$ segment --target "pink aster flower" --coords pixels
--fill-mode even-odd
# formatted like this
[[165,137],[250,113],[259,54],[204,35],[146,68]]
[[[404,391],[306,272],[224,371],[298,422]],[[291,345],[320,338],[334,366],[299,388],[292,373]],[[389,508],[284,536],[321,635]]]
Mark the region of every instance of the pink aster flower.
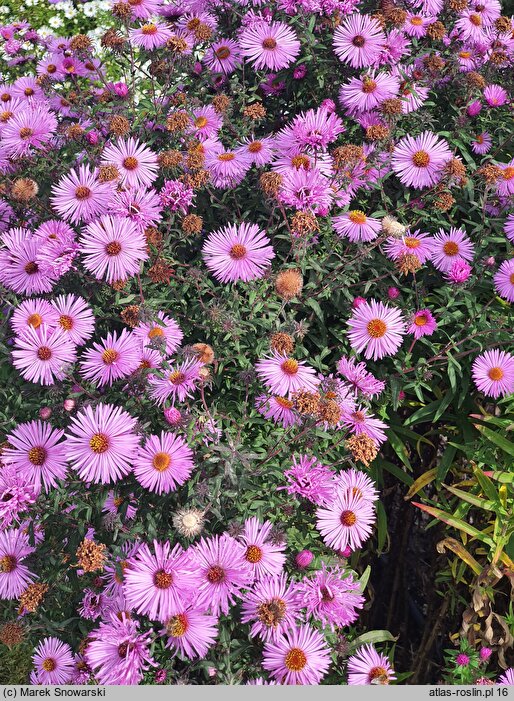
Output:
[[258,167],[264,166],[272,160],[274,152],[274,141],[272,137],[265,137],[258,139],[246,138],[236,150],[236,152],[242,152],[250,157],[252,161],[252,163]]
[[398,176],[402,184],[419,189],[433,185],[439,181],[444,166],[453,157],[446,141],[441,139],[431,132],[426,131],[417,137],[407,136],[401,139],[396,146],[393,153],[391,164],[392,169]]
[[431,335],[437,328],[437,322],[429,309],[423,309],[414,313],[411,325],[407,328],[407,333],[414,335],[415,340],[417,340],[423,336]]
[[509,94],[504,88],[499,85],[492,84],[485,87],[483,93],[485,99],[487,103],[491,107],[497,107],[505,105],[509,99]]
[[171,317],[159,311],[154,322],[140,323],[132,332],[135,338],[139,340],[144,347],[154,344],[159,348],[163,350],[166,354],[171,355],[179,348],[183,338],[183,334],[177,322]]
[[502,263],[494,276],[494,283],[496,292],[503,298],[510,302],[514,302],[514,257],[513,259],[507,260]]
[[271,395],[259,395],[255,401],[255,406],[258,412],[266,418],[271,420],[285,428],[292,425],[299,423],[299,418],[294,411],[294,403],[290,400],[284,397]]
[[32,658],[35,668],[35,673],[39,684],[46,685],[57,685],[69,683],[74,670],[74,660],[72,651],[69,645],[54,637],[49,637],[40,642],[35,650]]
[[312,168],[308,170],[291,168],[283,173],[283,180],[277,198],[284,204],[299,210],[309,210],[314,214],[326,215],[330,209],[334,196],[334,191],[331,186],[331,181],[316,168]]
[[124,573],[124,593],[130,607],[140,614],[164,623],[173,616],[183,611],[190,603],[198,590],[199,576],[196,565],[190,554],[185,552],[179,544],[171,548],[171,544],[167,541],[163,543],[154,540],[153,544],[154,554],[145,542],[130,559]]
[[207,105],[200,108],[193,110],[191,118],[191,123],[187,130],[187,132],[193,135],[201,141],[211,138],[216,137],[223,124],[223,118],[216,111],[212,105]]
[[88,638],[88,644],[85,651],[85,660],[93,671],[98,684],[105,685],[138,685],[143,678],[143,672],[148,670],[150,666],[156,666],[150,653],[151,633],[139,633],[138,629],[141,624],[122,613],[121,620],[114,615],[109,616],[108,622],[102,621],[97,629],[90,632]]
[[364,645],[356,653],[348,658],[347,669],[348,667],[348,685],[357,685],[380,684],[385,685],[396,679],[394,672],[387,657],[377,652],[373,645]]
[[347,323],[350,328],[348,335],[352,348],[358,352],[363,352],[366,359],[378,360],[388,355],[394,355],[398,350],[402,342],[402,338],[405,333],[405,323],[400,310],[372,299],[354,310],[352,316]]
[[243,223],[238,225],[231,224],[209,235],[204,244],[202,252],[205,263],[216,279],[222,282],[233,282],[239,280],[246,282],[263,277],[266,271],[275,255],[269,237],[254,224]]
[[343,238],[347,238],[352,242],[368,242],[373,240],[377,237],[381,227],[381,221],[375,218],[366,216],[361,210],[352,210],[348,212],[332,218],[332,223],[335,230],[338,235]]
[[114,144],[108,144],[104,149],[102,155],[102,165],[115,165],[118,169],[121,175],[121,183],[129,187],[139,187],[144,186],[149,187],[157,177],[158,169],[157,157],[155,153],[137,139],[131,137],[126,140],[120,139]]
[[372,398],[381,394],[385,387],[385,383],[375,378],[373,374],[366,369],[365,363],[361,362],[357,364],[355,358],[342,357],[337,364],[338,371],[344,378],[354,389],[356,393],[359,391],[367,397]]
[[159,199],[162,206],[168,209],[172,212],[180,212],[186,215],[194,199],[195,195],[193,188],[186,185],[178,180],[165,180],[162,188],[159,193]]
[[372,504],[378,500],[379,494],[375,484],[368,475],[361,471],[351,468],[340,472],[336,478],[336,488],[339,493],[348,497],[355,496]]
[[139,483],[147,489],[158,494],[169,493],[176,490],[178,486],[184,484],[191,474],[194,467],[192,450],[181,436],[162,431],[160,437],[156,435],[149,436],[144,445],[139,450],[134,463],[134,474]]
[[46,270],[42,270],[38,262],[43,242],[26,229],[20,228],[12,228],[1,236],[3,246],[0,250],[0,282],[7,288],[19,293],[26,295],[38,294],[51,291],[58,277]]
[[460,259],[453,263],[449,271],[444,275],[445,279],[452,284],[462,284],[468,280],[471,274],[472,268],[464,260]]
[[84,267],[98,279],[104,279],[109,283],[122,280],[139,272],[140,262],[147,259],[146,240],[143,233],[138,226],[128,219],[104,215],[86,227],[80,241],[80,249],[83,257]]
[[72,418],[66,438],[66,457],[81,478],[86,482],[90,482],[106,484],[118,480],[129,473],[139,445],[139,437],[133,433],[137,421],[121,408],[108,404],[99,404],[94,407],[87,406]]
[[129,29],[129,41],[135,46],[151,51],[166,44],[167,40],[173,35],[168,26],[161,22],[153,22],[148,22],[137,28]]
[[2,132],[2,144],[7,150],[10,157],[18,158],[30,156],[34,151],[47,147],[57,127],[57,121],[53,113],[42,107],[36,107],[17,112],[8,122]]
[[271,577],[265,577],[254,584],[253,588],[246,592],[242,606],[241,617],[242,624],[251,624],[250,637],[258,637],[262,640],[275,640],[297,624],[301,616],[298,598],[298,587],[294,581],[288,583],[286,573]]
[[205,53],[203,60],[210,70],[227,75],[231,74],[233,71],[241,65],[242,59],[241,49],[237,43],[231,39],[221,39],[212,43]]
[[45,491],[49,492],[51,488],[58,486],[58,480],[63,480],[67,472],[64,444],[60,441],[64,434],[63,430],[53,429],[49,423],[38,421],[19,424],[7,437],[9,445],[2,453],[2,459],[7,465],[11,465],[30,482],[38,493],[44,484]]
[[110,332],[99,343],[93,343],[93,347],[85,350],[80,365],[80,371],[83,377],[100,387],[106,384],[110,386],[117,380],[129,376],[140,366],[140,347],[137,339],[128,329],[123,329],[118,337],[116,332]]
[[450,232],[445,232],[442,228],[433,238],[432,257],[432,261],[435,267],[442,272],[448,272],[457,260],[472,261],[474,254],[474,245],[466,234],[464,230],[451,227]]
[[53,385],[57,381],[64,379],[69,367],[76,359],[76,350],[74,345],[60,328],[53,329],[42,324],[39,328],[35,329],[29,325],[23,335],[15,338],[15,349],[12,353],[13,357],[13,365],[17,368],[24,379],[44,385]]
[[492,143],[492,139],[488,132],[482,132],[473,139],[471,143],[471,147],[474,153],[481,155],[488,153],[491,147]]
[[252,165],[252,159],[250,154],[241,151],[227,150],[222,146],[205,152],[205,167],[211,174],[211,179],[215,187],[226,188],[230,187],[241,182],[245,175]]
[[514,357],[512,354],[496,349],[485,352],[476,358],[472,367],[472,374],[476,387],[483,393],[496,399],[500,396],[507,396],[514,393]]
[[217,617],[207,614],[202,608],[189,607],[170,618],[166,623],[165,629],[161,630],[162,635],[167,636],[166,648],[170,649],[174,655],[178,654],[184,659],[192,660],[205,658],[209,650],[215,643],[218,633],[217,625],[218,621]]
[[14,466],[7,465],[4,455],[5,451],[3,457],[4,465],[0,472],[0,529],[5,530],[14,522],[19,522],[21,517],[36,500],[39,492],[34,486],[29,476],[19,472]]
[[127,190],[121,192],[117,191],[113,193],[113,196],[109,206],[109,211],[114,215],[125,217],[144,229],[150,226],[156,226],[162,219],[162,209],[161,200],[158,194],[153,189],[139,188]]
[[23,335],[29,326],[35,329],[39,328],[43,324],[53,328],[57,325],[58,315],[49,302],[39,298],[34,298],[21,302],[15,310],[10,320],[11,327],[16,335]]
[[496,186],[498,194],[505,197],[514,195],[514,159],[507,164],[498,164],[501,168],[501,173],[500,178],[496,181]]
[[88,165],[82,164],[77,170],[73,170],[61,178],[57,184],[52,187],[51,203],[53,207],[60,215],[73,224],[83,221],[88,223],[107,210],[113,191],[113,184],[109,182],[101,183],[96,179],[97,172],[92,170]]
[[34,547],[29,546],[27,536],[22,529],[12,529],[10,530],[0,531],[0,599],[16,600],[26,588],[36,577],[23,562],[24,558],[36,551]]
[[365,112],[372,110],[385,100],[397,96],[400,86],[400,81],[397,77],[384,72],[370,72],[359,78],[351,78],[349,82],[344,84],[341,88],[339,94],[340,103],[347,108],[349,114],[354,115],[358,113]]
[[206,608],[214,615],[221,613],[228,614],[229,608],[240,597],[242,589],[249,586],[253,578],[251,567],[245,557],[246,547],[227,534],[223,534],[206,539],[202,538],[198,544],[193,548],[192,555],[194,562],[195,571],[199,574],[200,582],[196,588],[198,598],[195,605]]
[[361,593],[361,582],[353,580],[352,574],[346,574],[342,568],[338,566],[328,568],[323,562],[321,568],[310,577],[305,577],[299,585],[299,595],[308,615],[321,622],[323,626],[330,626],[332,632],[337,627],[347,626],[354,622],[358,617],[357,609],[362,609],[365,600]]
[[334,51],[341,61],[349,64],[354,68],[364,68],[372,65],[379,57],[386,40],[385,35],[377,21],[368,15],[356,13],[346,18],[336,29],[334,36]]
[[503,226],[503,231],[505,232],[506,236],[509,241],[514,242],[514,213],[508,215],[506,220]]
[[514,668],[510,668],[505,671],[505,673],[499,677],[496,683],[499,685],[503,685],[514,686]]
[[336,550],[344,550],[348,545],[353,551],[361,547],[364,542],[369,538],[375,518],[373,506],[369,501],[362,499],[358,494],[349,494],[342,490],[338,490],[333,500],[328,506],[318,508],[316,513],[317,519],[317,528],[321,534],[326,545]]
[[94,316],[92,310],[82,297],[71,294],[66,295],[58,295],[51,301],[51,305],[57,315],[57,326],[61,328],[72,342],[77,345],[83,345],[92,335],[94,330],[95,322]]
[[388,238],[384,245],[384,249],[388,257],[393,260],[398,260],[405,255],[415,255],[422,265],[432,258],[434,239],[428,234],[417,230],[413,232],[408,231],[405,235],[400,238]]
[[253,517],[246,520],[244,526],[244,530],[239,539],[246,547],[245,559],[249,564],[253,575],[253,579],[258,580],[268,575],[273,576],[278,575],[282,572],[286,558],[284,552],[286,545],[285,543],[272,543],[269,536],[274,525],[268,521],[261,522],[258,518]]
[[151,387],[150,392],[150,396],[160,405],[164,403],[170,396],[173,405],[178,400],[182,402],[188,397],[192,397],[192,394],[196,387],[196,383],[200,378],[200,369],[203,364],[193,358],[189,358],[179,364],[172,365],[167,369],[164,376],[150,375],[149,382]]
[[386,424],[380,420],[375,418],[372,414],[368,414],[367,410],[362,407],[358,407],[355,411],[343,414],[342,423],[349,429],[352,434],[359,435],[363,434],[369,437],[378,445],[386,441],[387,437],[383,430],[388,428]]
[[315,370],[302,362],[278,353],[275,350],[271,356],[267,356],[256,363],[255,368],[258,376],[270,390],[272,392],[280,396],[289,397],[294,393],[301,390],[310,391],[315,391],[320,382]]
[[335,488],[334,475],[330,469],[324,465],[320,463],[318,459],[312,456],[304,455],[300,455],[299,458],[293,457],[292,463],[292,467],[283,473],[287,480],[287,485],[279,489],[286,489],[287,493],[291,495],[295,494],[312,502],[318,505],[326,504],[330,502],[333,497]]
[[239,41],[243,56],[248,59],[256,70],[265,69],[275,71],[287,68],[295,59],[300,51],[300,44],[294,31],[283,22],[261,22],[244,28],[240,36]]
[[428,26],[434,23],[438,18],[434,16],[428,16],[418,13],[414,13],[408,12],[405,22],[402,29],[409,36],[419,38],[426,36]]
[[317,685],[328,671],[330,664],[330,650],[322,634],[308,625],[303,625],[290,629],[287,633],[283,634],[275,641],[269,641],[264,645],[262,666],[281,684],[296,685]]

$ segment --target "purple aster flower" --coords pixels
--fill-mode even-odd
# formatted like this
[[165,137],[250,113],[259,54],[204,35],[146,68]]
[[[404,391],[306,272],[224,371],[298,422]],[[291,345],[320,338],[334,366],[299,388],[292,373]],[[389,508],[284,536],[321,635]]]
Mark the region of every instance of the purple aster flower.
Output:
[[291,629],[274,641],[269,641],[264,645],[262,666],[281,684],[300,685],[317,685],[326,674],[330,665],[330,650],[322,634],[308,625],[303,625]]
[[266,576],[254,584],[253,588],[246,592],[242,606],[241,615],[242,624],[251,624],[250,637],[258,636],[263,640],[275,640],[280,636],[296,625],[301,617],[298,586],[294,581],[288,582],[286,573],[274,577]]
[[134,475],[140,484],[151,491],[160,494],[173,492],[189,478],[194,467],[192,450],[183,438],[172,433],[167,433],[163,431],[160,436],[153,435],[148,437],[143,447],[140,448],[134,463]]
[[35,548],[29,546],[27,536],[21,528],[2,531],[0,531],[0,599],[17,599],[24,590],[36,577],[22,562],[27,556],[35,552]]
[[352,348],[358,352],[363,352],[366,359],[378,360],[388,355],[394,355],[398,350],[402,342],[405,331],[405,324],[400,310],[372,299],[354,310],[352,316],[348,322],[350,329],[348,336]]
[[493,349],[485,352],[476,358],[472,367],[472,375],[477,389],[487,395],[496,399],[501,396],[508,396],[514,392],[514,355],[497,349]]
[[320,382],[315,370],[302,362],[278,353],[275,350],[271,356],[267,356],[256,363],[255,367],[257,374],[261,380],[272,392],[280,396],[289,397],[299,390],[315,391]]
[[289,66],[300,52],[300,44],[294,31],[287,24],[280,22],[261,22],[244,28],[239,38],[239,43],[244,57],[248,59],[256,70],[265,69],[272,71],[280,70]]
[[74,669],[74,660],[72,651],[69,645],[54,637],[49,637],[40,642],[35,650],[32,658],[35,668],[35,673],[39,684],[46,685],[59,685],[69,683]]
[[292,467],[284,472],[288,485],[279,489],[285,489],[289,495],[296,494],[301,497],[306,499],[315,504],[320,505],[329,503],[333,498],[335,486],[334,479],[334,475],[330,469],[319,462],[314,456],[300,455],[298,459],[295,455],[292,461]]
[[11,158],[29,157],[33,152],[47,146],[57,128],[57,121],[54,114],[43,107],[39,106],[17,112],[8,122],[2,132],[2,144],[7,150]]
[[402,184],[419,189],[435,185],[440,179],[442,171],[447,162],[453,157],[446,141],[441,139],[431,132],[426,131],[417,137],[407,136],[401,139],[395,147],[391,163],[392,169],[398,176]]
[[357,13],[343,19],[342,23],[336,28],[334,35],[334,51],[341,61],[348,64],[354,68],[364,68],[374,64],[379,57],[386,40],[385,35],[377,21],[368,15]]
[[442,272],[448,272],[456,261],[472,261],[474,254],[474,245],[466,234],[464,230],[451,227],[450,232],[446,232],[442,229],[433,237],[432,254],[432,262],[437,269]]
[[353,580],[352,574],[346,574],[343,569],[338,566],[327,568],[324,562],[321,568],[310,577],[305,577],[299,585],[299,594],[302,604],[306,609],[308,615],[321,622],[323,626],[329,626],[333,632],[336,627],[348,626],[358,618],[357,609],[362,609],[365,600],[361,593],[361,582]]
[[204,243],[202,254],[206,265],[217,280],[225,283],[240,280],[246,282],[263,277],[266,271],[275,255],[269,239],[263,231],[255,224],[244,223],[239,225],[229,225],[209,235]]
[[20,516],[35,502],[39,491],[35,488],[28,475],[21,473],[14,468],[8,465],[3,454],[4,465],[0,472],[0,529],[6,529],[14,522],[20,520]]
[[200,370],[203,364],[193,358],[189,358],[179,364],[170,366],[163,377],[152,375],[149,378],[150,390],[150,397],[155,400],[157,404],[162,405],[170,396],[173,405],[177,400],[183,402],[187,397],[191,397],[197,382],[200,378]]
[[140,365],[140,348],[137,338],[129,331],[124,328],[119,336],[114,332],[109,332],[106,337],[98,343],[94,343],[92,348],[85,349],[80,367],[80,371],[83,377],[91,381],[100,387],[106,384],[111,386],[116,380],[130,376]]
[[357,363],[355,358],[342,357],[337,364],[338,372],[344,377],[346,382],[353,386],[355,393],[359,391],[367,397],[372,398],[381,394],[385,387],[385,383],[375,378],[373,374],[366,369],[365,363],[361,362]]
[[160,632],[167,637],[166,647],[172,650],[173,655],[179,654],[183,658],[190,660],[205,658],[209,650],[215,643],[218,633],[217,626],[218,620],[216,616],[209,615],[201,608],[189,607],[170,618],[166,623],[165,629]]
[[407,333],[414,335],[415,340],[417,340],[423,336],[428,336],[433,334],[437,328],[437,322],[429,309],[423,309],[413,313],[411,325],[407,328]]
[[15,349],[12,353],[13,357],[13,365],[17,368],[24,379],[44,385],[53,385],[57,381],[63,380],[70,365],[76,361],[76,349],[72,342],[60,328],[53,329],[44,325],[35,329],[29,325],[24,333],[15,339]]
[[180,212],[183,214],[187,214],[189,208],[193,201],[195,194],[192,188],[177,180],[165,180],[162,188],[159,193],[160,202],[162,206],[167,208],[173,212]]
[[273,526],[271,522],[267,521],[261,522],[257,517],[253,517],[246,520],[244,526],[244,530],[239,539],[246,547],[245,559],[250,565],[255,580],[258,580],[267,575],[278,575],[282,572],[286,558],[284,551],[286,547],[285,543],[274,543],[270,541],[270,536]]
[[387,657],[377,652],[373,645],[364,645],[356,653],[348,658],[347,669],[348,667],[348,685],[388,684],[396,678],[392,668]]
[[317,508],[317,528],[320,532],[326,544],[336,550],[343,550],[348,546],[353,550],[358,549],[370,537],[375,516],[372,504],[355,494],[349,494],[342,490],[338,490],[333,500],[328,506]]
[[266,418],[271,420],[285,428],[289,426],[297,424],[300,420],[293,410],[294,406],[294,402],[284,397],[278,396],[259,395],[255,401],[255,406],[258,412]]
[[121,183],[129,187],[149,187],[157,177],[158,169],[157,155],[137,139],[131,137],[126,140],[120,139],[114,144],[108,144],[104,149],[102,156],[102,165],[115,165],[121,174]]
[[57,184],[52,186],[51,202],[54,209],[64,218],[74,224],[81,221],[90,222],[96,217],[106,211],[113,193],[113,184],[109,182],[103,183],[98,182],[96,170],[91,170],[88,165],[82,164],[61,178]]

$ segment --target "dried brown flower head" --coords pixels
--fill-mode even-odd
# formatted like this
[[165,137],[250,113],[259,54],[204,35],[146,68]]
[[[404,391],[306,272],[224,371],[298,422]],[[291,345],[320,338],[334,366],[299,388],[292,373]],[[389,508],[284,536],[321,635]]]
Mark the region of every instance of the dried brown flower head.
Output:
[[390,135],[390,131],[388,127],[378,124],[369,126],[366,130],[366,139],[372,141],[378,141],[386,139]]
[[116,2],[112,7],[112,12],[114,16],[122,20],[126,20],[131,16],[132,12],[131,8],[129,3],[123,2]]
[[300,391],[295,393],[294,393],[292,398],[294,407],[301,415],[308,416],[316,416],[319,408],[321,398],[319,393],[315,392]]
[[116,291],[123,291],[127,283],[127,279],[121,279],[119,280],[114,281],[109,285]]
[[39,189],[38,184],[33,180],[29,178],[20,178],[15,180],[11,188],[11,197],[15,200],[21,202],[27,202],[37,196]]
[[435,54],[431,54],[424,57],[423,60],[423,64],[425,68],[433,73],[439,73],[446,64],[445,60],[441,57]]
[[162,235],[157,228],[149,226],[144,231],[147,244],[152,246],[157,247],[162,243]]
[[123,136],[127,134],[130,130],[130,124],[128,120],[124,116],[120,115],[114,115],[110,120],[108,126],[109,132],[118,136]]
[[148,274],[152,282],[157,283],[164,283],[169,284],[171,276],[173,269],[168,264],[163,261],[158,260],[153,266],[151,266],[148,271]]
[[176,35],[172,35],[166,42],[166,48],[171,52],[180,55],[187,51],[188,47],[186,40],[182,37]]
[[439,40],[443,39],[446,33],[446,28],[444,24],[440,21],[436,21],[427,27],[427,36],[433,40]]
[[293,351],[295,346],[295,342],[292,336],[286,333],[279,332],[272,335],[270,342],[271,348],[277,352],[283,355],[290,355]]
[[465,79],[468,85],[473,88],[482,89],[486,87],[487,83],[483,76],[475,71],[471,71],[465,74]]
[[494,26],[498,32],[503,33],[512,32],[512,22],[510,18],[506,16],[501,16],[495,20]]
[[294,214],[291,220],[291,229],[301,235],[312,233],[319,230],[319,224],[315,215],[307,211],[299,211]]
[[337,171],[345,170],[357,164],[365,159],[364,151],[362,147],[354,144],[346,144],[348,145],[337,147],[333,152],[334,164]]
[[351,453],[355,461],[362,462],[366,467],[371,464],[378,454],[378,450],[374,441],[368,436],[364,434],[358,434],[360,435],[355,435],[348,439],[345,443],[346,446]]
[[120,179],[121,175],[118,169],[115,165],[103,165],[99,167],[98,174],[97,178],[99,182],[111,182]]
[[203,218],[195,214],[187,214],[183,219],[181,225],[182,230],[187,234],[197,234],[201,232],[203,224]]
[[101,41],[101,45],[106,48],[109,48],[115,51],[120,51],[123,47],[125,40],[115,29],[111,28],[102,36]]
[[489,184],[495,183],[498,179],[502,177],[503,173],[502,169],[498,166],[491,164],[487,164],[476,171]]
[[76,555],[79,567],[86,572],[102,571],[107,559],[105,543],[97,543],[92,540],[85,538],[76,551]]
[[286,301],[288,301],[300,295],[303,287],[303,278],[301,272],[297,269],[291,268],[279,272],[275,281],[275,289],[279,297]]
[[231,105],[231,98],[224,94],[220,94],[215,96],[212,100],[212,105],[215,110],[219,114],[225,114]]
[[332,426],[337,425],[341,419],[342,415],[342,410],[338,403],[332,399],[324,399],[320,401],[317,412],[317,417],[322,421],[327,423]]
[[161,168],[173,168],[179,166],[182,162],[183,158],[183,154],[179,151],[175,150],[168,150],[162,152],[158,154],[158,161]]
[[272,197],[276,195],[279,191],[283,181],[283,177],[281,174],[274,172],[265,172],[260,176],[259,180],[260,186],[262,190],[267,196]]
[[84,128],[79,124],[73,124],[67,128],[66,133],[68,139],[73,140],[79,140],[84,134]]
[[404,254],[397,259],[396,264],[398,270],[401,274],[406,275],[409,273],[413,273],[421,268],[421,264],[419,258],[414,254]]
[[36,611],[36,610],[42,601],[48,589],[48,585],[41,583],[30,583],[22,593],[19,598],[20,606],[20,613],[24,611],[31,613]]
[[166,124],[166,128],[169,132],[174,133],[182,131],[188,126],[190,121],[187,112],[178,110],[169,114],[167,118]]
[[382,113],[389,116],[396,115],[402,115],[402,110],[403,104],[401,99],[397,98],[390,98],[385,100],[381,103],[379,108]]
[[78,34],[73,37],[70,42],[70,48],[74,51],[84,51],[91,48],[92,44],[90,38],[86,35],[82,34]]
[[9,622],[0,627],[0,642],[10,648],[23,642],[24,638],[24,631],[22,627],[17,623],[13,622]]
[[455,202],[455,198],[448,192],[442,192],[437,194],[435,198],[434,203],[435,208],[442,212],[446,212],[452,207]]
[[205,343],[200,342],[198,343],[194,343],[192,347],[198,360],[206,365],[211,364],[214,360],[215,355],[213,350],[210,345]]
[[258,121],[263,119],[267,113],[265,107],[260,103],[254,103],[249,105],[243,109],[243,116],[248,118],[254,121]]
[[140,322],[140,307],[137,305],[129,305],[121,312],[120,316],[123,322],[130,327],[134,328],[138,326]]

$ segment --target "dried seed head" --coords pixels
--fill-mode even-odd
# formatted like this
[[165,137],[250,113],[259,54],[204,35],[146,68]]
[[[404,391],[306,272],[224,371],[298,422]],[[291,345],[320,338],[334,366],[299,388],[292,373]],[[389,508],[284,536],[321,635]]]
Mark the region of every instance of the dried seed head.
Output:
[[173,168],[178,166],[182,163],[183,157],[182,152],[175,150],[169,150],[161,152],[158,156],[158,161],[161,168]]
[[148,270],[148,274],[152,282],[157,283],[164,283],[169,284],[171,276],[173,269],[166,263],[162,261],[158,261]]
[[309,212],[305,211],[299,211],[294,214],[291,220],[291,229],[301,235],[309,234],[319,230],[319,224],[316,216]]
[[82,34],[78,34],[73,37],[70,42],[70,48],[74,51],[84,51],[92,47],[91,41],[88,36]]
[[99,570],[103,570],[107,558],[106,553],[106,546],[101,543],[97,543],[92,540],[85,538],[77,549],[76,554],[79,567],[86,572],[94,572]]
[[413,273],[421,268],[421,263],[418,257],[414,254],[405,254],[400,256],[396,262],[397,269],[401,274],[406,275],[409,273]]
[[10,648],[23,642],[24,638],[24,630],[19,624],[12,622],[3,625],[0,629],[0,642]]
[[260,186],[262,190],[267,196],[271,197],[276,196],[279,191],[283,181],[283,177],[281,174],[274,172],[265,172],[260,176],[259,180]]
[[294,394],[292,398],[294,404],[294,408],[302,415],[307,416],[316,416],[319,408],[321,396],[316,392],[299,391]]
[[112,7],[112,12],[114,16],[122,20],[128,19],[132,15],[132,10],[129,4],[124,2],[116,2]]
[[382,228],[385,234],[392,237],[396,238],[400,238],[404,235],[406,231],[406,227],[398,222],[395,218],[387,215],[382,219]]
[[124,116],[120,115],[115,115],[110,119],[109,126],[109,132],[118,136],[123,136],[127,134],[130,130],[130,124],[128,120]]
[[169,132],[174,133],[182,131],[188,127],[189,123],[189,117],[187,112],[181,111],[175,111],[168,115],[166,123],[166,128]]
[[18,178],[13,184],[11,190],[11,195],[14,200],[22,202],[27,202],[37,196],[39,189],[38,184],[33,180],[29,178]]
[[275,283],[275,290],[279,297],[286,301],[288,301],[300,295],[303,287],[303,280],[301,272],[299,270],[291,268],[291,269],[282,270],[277,276]]
[[388,138],[390,131],[388,127],[381,125],[371,125],[366,130],[366,139],[370,141],[379,141]]
[[439,40],[443,39],[446,33],[446,28],[442,22],[437,21],[427,26],[427,36],[433,40]]
[[121,312],[120,316],[123,322],[130,327],[134,328],[138,326],[140,322],[140,307],[137,305],[129,305]]
[[455,202],[455,198],[448,192],[440,192],[436,197],[434,201],[434,207],[442,212],[446,212],[452,207]]
[[24,611],[30,613],[35,612],[42,601],[48,589],[47,585],[43,583],[30,583],[22,593],[19,598],[20,606],[20,613]]
[[475,71],[471,71],[465,74],[465,79],[468,85],[473,88],[482,89],[486,87],[487,83],[484,77]]
[[284,355],[288,355],[292,354],[295,346],[295,342],[292,336],[286,333],[279,332],[272,335],[270,343],[272,350],[274,350],[280,354]]
[[203,363],[208,365],[213,363],[215,357],[214,352],[212,348],[209,344],[203,343],[195,343],[192,347],[198,360]]
[[260,121],[265,117],[267,113],[265,107],[260,103],[254,103],[249,105],[243,109],[243,116],[248,118],[254,121]]
[[118,169],[115,165],[104,165],[99,167],[98,174],[97,178],[99,182],[111,182],[120,179],[121,175]]
[[193,538],[201,534],[203,530],[205,522],[204,516],[204,512],[193,508],[181,508],[172,516],[172,522],[178,533],[184,537]]
[[215,110],[218,114],[225,114],[229,108],[231,104],[231,100],[226,94],[220,94],[215,96],[212,100],[212,105]]
[[181,227],[183,231],[187,234],[198,234],[201,232],[203,224],[203,220],[200,216],[193,214],[187,214],[183,219],[181,223]]
[[378,450],[374,441],[368,436],[364,434],[358,434],[360,435],[355,435],[348,439],[345,443],[346,446],[351,453],[355,461],[362,462],[366,467],[370,465],[378,454]]
[[145,236],[147,244],[157,247],[162,243],[162,235],[157,228],[153,227],[147,227],[144,231]]

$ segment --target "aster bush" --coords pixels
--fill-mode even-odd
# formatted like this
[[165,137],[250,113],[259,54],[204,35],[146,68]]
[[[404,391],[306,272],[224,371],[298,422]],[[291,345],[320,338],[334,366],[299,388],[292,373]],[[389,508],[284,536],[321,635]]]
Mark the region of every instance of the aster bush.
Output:
[[[514,360],[512,303],[514,299],[514,150],[512,142],[514,23],[497,0],[381,0],[278,0],[274,2],[122,0],[112,3],[113,26],[103,31],[98,47],[86,34],[51,37],[24,22],[4,26],[0,124],[0,288],[2,293],[0,507],[0,662],[29,641],[32,651],[27,677],[34,684],[378,684],[512,678],[514,620],[506,605],[514,571],[512,491]],[[456,649],[445,653],[448,634]]]

